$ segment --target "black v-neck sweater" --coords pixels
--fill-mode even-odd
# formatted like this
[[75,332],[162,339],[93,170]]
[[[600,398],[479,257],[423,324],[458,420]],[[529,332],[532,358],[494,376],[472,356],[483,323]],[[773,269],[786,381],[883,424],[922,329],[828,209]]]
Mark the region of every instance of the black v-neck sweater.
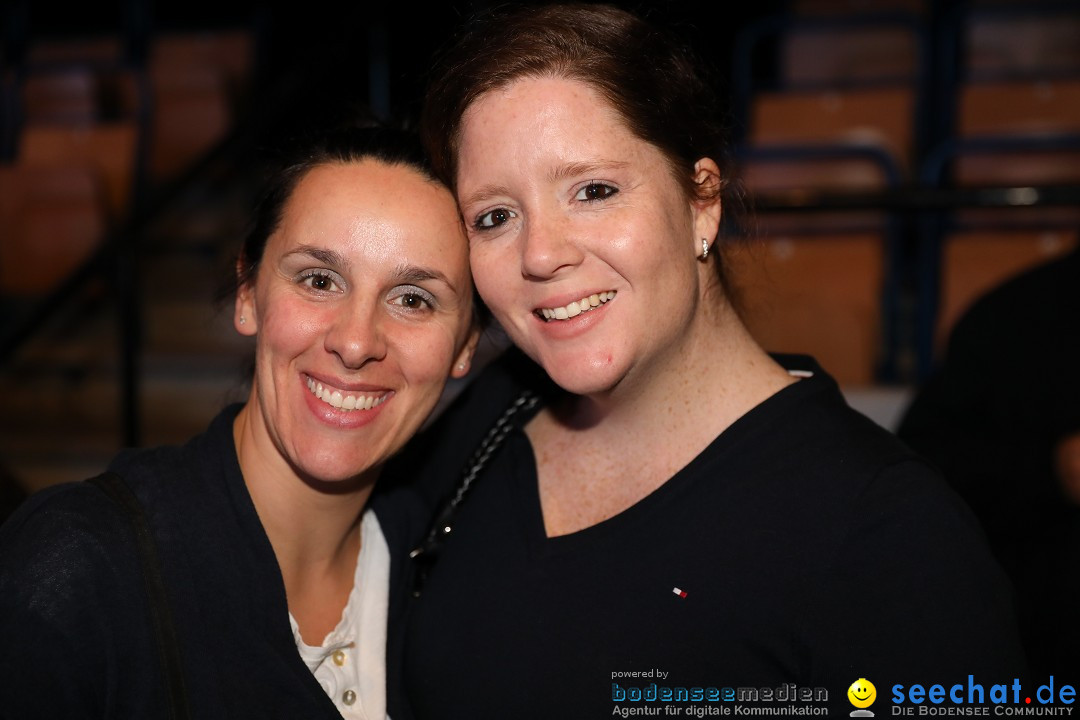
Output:
[[[466,498],[410,616],[405,648],[407,697],[418,719],[503,718],[605,718],[624,707],[654,708],[733,705],[725,688],[802,688],[829,699],[794,705],[828,709],[832,717],[853,711],[846,690],[856,679],[867,678],[877,686],[879,716],[887,713],[893,685],[967,682],[1009,683],[1024,671],[1012,613],[1011,592],[969,512],[930,467],[887,432],[847,406],[834,382],[809,358],[786,358],[784,365],[814,373],[762,402],[717,437],[703,452],[657,490],[615,517],[573,534],[550,538],[544,534],[533,451],[519,425]],[[527,360],[513,352],[478,380],[456,406],[402,459],[401,468],[432,494],[441,494],[494,419],[525,386],[551,389]],[[764,706],[789,705],[776,690]]]

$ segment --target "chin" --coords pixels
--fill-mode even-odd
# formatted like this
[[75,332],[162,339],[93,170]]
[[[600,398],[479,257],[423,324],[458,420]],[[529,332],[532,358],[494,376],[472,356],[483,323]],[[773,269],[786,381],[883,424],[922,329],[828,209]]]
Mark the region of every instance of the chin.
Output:
[[344,486],[368,473],[374,465],[365,458],[330,456],[324,456],[310,458],[307,462],[302,461],[298,464],[300,473],[316,485]]
[[564,380],[557,378],[553,378],[557,385],[564,390],[574,395],[585,396],[595,396],[604,394],[613,389],[613,385],[609,383],[593,382],[594,383],[584,382],[579,379],[568,379]]
[[578,395],[594,395],[606,393],[614,389],[625,375],[622,369],[616,366],[609,352],[598,358],[591,358],[578,355],[574,357],[542,358],[539,362],[554,382],[560,387],[568,392]]

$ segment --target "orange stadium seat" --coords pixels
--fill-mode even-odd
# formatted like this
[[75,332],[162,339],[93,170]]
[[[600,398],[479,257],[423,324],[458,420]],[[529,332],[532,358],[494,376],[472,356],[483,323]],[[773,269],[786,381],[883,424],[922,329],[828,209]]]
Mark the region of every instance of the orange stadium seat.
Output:
[[136,157],[136,127],[131,121],[103,124],[77,125],[27,125],[20,135],[16,161],[20,165],[39,168],[64,167],[79,164],[98,173],[104,185],[107,204],[112,218],[119,219],[126,217],[131,199]]
[[886,151],[901,168],[910,167],[913,143],[914,91],[907,87],[889,87],[828,91],[791,91],[759,94],[753,102],[750,142],[751,146],[847,144],[877,147]]
[[[939,311],[935,328],[935,345],[939,353],[953,325],[972,300],[1009,277],[1074,247],[1080,225],[1080,209],[1067,207],[966,210],[954,214],[952,229],[943,240]],[[1010,138],[1043,138],[1058,135],[1080,136],[1080,80],[1063,81],[1007,81],[970,83],[961,90],[957,132],[965,139]],[[1080,151],[1006,149],[993,152],[959,152],[954,167],[955,182],[961,186],[1030,186],[1080,183]]]
[[786,32],[781,39],[781,58],[783,83],[788,87],[815,85],[836,87],[859,82],[891,83],[914,80],[918,72],[919,51],[916,33],[912,27],[894,24],[860,26],[816,26]]
[[166,179],[180,173],[225,137],[234,119],[237,107],[249,89],[254,61],[254,42],[250,33],[241,30],[160,36],[153,44],[149,66],[153,95],[149,172],[154,179]]
[[879,235],[849,233],[835,236],[769,237],[756,244],[735,249],[731,254],[732,273],[747,325],[757,340],[769,351],[809,353],[844,386],[855,387],[873,384],[882,345],[881,294],[885,270],[884,245]]
[[84,166],[38,168],[18,166],[0,166],[0,225],[4,238],[0,245],[0,295],[35,298],[46,293],[73,271],[98,247],[104,237],[108,222],[100,183],[95,170]]

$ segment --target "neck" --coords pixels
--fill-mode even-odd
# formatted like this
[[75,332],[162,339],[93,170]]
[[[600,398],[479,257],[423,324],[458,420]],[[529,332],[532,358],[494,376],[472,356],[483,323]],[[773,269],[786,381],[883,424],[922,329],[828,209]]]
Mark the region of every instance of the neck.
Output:
[[542,511],[548,536],[577,531],[620,513],[655,490],[695,458],[737,419],[794,380],[755,344],[730,306],[716,310],[695,312],[680,341],[644,366],[631,367],[616,387],[602,394],[571,397],[539,414],[526,428],[536,454]]
[[275,447],[253,402],[249,401],[234,421],[234,434],[239,462],[245,483],[274,551],[288,589],[314,582],[328,574],[351,577],[359,545],[359,531],[361,514],[374,485],[377,469],[345,483],[322,483],[315,479],[301,477]]

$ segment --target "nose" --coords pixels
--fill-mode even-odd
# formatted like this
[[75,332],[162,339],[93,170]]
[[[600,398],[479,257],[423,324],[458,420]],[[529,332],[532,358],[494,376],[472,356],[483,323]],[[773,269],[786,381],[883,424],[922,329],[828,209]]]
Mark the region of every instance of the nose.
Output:
[[385,313],[381,313],[379,303],[370,301],[343,303],[333,311],[330,323],[325,334],[324,345],[327,351],[338,356],[344,367],[351,369],[358,369],[370,362],[384,359],[387,351],[387,344],[384,330]]
[[543,280],[557,276],[562,270],[575,266],[581,262],[583,255],[578,244],[572,238],[572,230],[568,221],[534,214],[526,224],[523,231],[522,248],[522,273],[525,278]]

